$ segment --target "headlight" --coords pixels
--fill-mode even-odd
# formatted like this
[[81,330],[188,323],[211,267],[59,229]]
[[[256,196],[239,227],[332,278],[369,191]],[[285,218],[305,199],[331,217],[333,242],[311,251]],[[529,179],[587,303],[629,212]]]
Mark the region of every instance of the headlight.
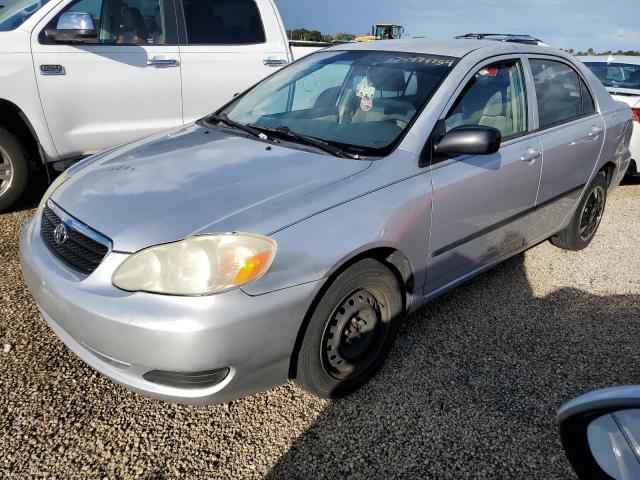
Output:
[[194,236],[178,242],[151,247],[140,251],[127,258],[114,272],[112,282],[118,288],[129,291],[141,291],[166,294],[192,296],[205,295],[223,292],[235,288],[259,278],[269,269],[276,253],[276,243],[268,237],[242,233]]
[[44,207],[46,202],[56,189],[69,178],[67,169],[65,170],[53,181],[46,191],[41,200],[37,209],[36,213],[36,217],[38,217]]

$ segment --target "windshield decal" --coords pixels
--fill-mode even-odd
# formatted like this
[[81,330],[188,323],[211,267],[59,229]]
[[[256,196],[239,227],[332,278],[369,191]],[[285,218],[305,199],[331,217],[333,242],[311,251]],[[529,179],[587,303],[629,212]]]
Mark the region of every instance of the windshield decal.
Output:
[[455,61],[451,59],[436,58],[432,57],[424,56],[410,56],[406,57],[398,57],[394,60],[399,63],[419,63],[430,64],[438,66],[441,65],[445,65],[451,68],[455,65]]
[[361,98],[366,97],[372,98],[375,94],[375,86],[370,84],[367,75],[356,85],[356,95]]

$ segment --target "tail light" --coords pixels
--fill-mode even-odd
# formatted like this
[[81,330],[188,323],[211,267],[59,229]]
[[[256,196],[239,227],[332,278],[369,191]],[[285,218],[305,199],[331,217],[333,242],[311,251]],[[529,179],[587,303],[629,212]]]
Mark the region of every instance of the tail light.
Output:
[[640,108],[632,108],[632,110],[634,121],[639,122],[640,122]]

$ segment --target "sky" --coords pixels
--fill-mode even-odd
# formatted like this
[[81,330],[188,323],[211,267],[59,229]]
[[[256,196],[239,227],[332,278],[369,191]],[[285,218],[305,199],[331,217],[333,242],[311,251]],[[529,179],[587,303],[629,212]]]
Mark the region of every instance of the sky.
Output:
[[370,32],[372,23],[396,23],[404,25],[406,35],[446,38],[465,33],[526,33],[537,37],[554,47],[579,50],[593,48],[597,51],[640,50],[640,0],[618,0],[611,2],[604,0],[364,0],[276,0],[287,29],[304,28],[330,34],[345,32],[361,35]]

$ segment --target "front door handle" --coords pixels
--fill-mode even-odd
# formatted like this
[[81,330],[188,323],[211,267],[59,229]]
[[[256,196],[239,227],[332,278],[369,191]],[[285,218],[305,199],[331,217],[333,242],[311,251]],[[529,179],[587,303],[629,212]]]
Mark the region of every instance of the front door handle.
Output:
[[272,67],[276,67],[283,66],[288,64],[288,60],[279,58],[272,57],[268,57],[268,58],[263,59],[263,65]]
[[542,154],[541,150],[536,149],[532,147],[530,147],[522,154],[521,159],[522,161],[527,162],[532,162],[540,158]]
[[588,137],[593,138],[597,138],[603,131],[603,129],[599,127],[593,126],[588,134]]
[[178,60],[174,59],[167,59],[153,58],[147,60],[147,65],[149,66],[160,67],[177,67],[181,64]]

